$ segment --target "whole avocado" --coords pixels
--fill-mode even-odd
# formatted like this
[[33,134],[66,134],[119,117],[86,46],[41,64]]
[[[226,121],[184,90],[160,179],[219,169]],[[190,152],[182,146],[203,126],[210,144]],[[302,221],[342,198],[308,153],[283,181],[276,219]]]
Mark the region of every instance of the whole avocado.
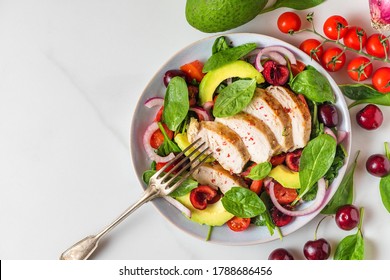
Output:
[[269,0],[247,0],[243,1],[239,0],[187,0],[186,5],[186,18],[189,24],[200,31],[210,33],[226,31],[244,24],[256,17],[265,6]]

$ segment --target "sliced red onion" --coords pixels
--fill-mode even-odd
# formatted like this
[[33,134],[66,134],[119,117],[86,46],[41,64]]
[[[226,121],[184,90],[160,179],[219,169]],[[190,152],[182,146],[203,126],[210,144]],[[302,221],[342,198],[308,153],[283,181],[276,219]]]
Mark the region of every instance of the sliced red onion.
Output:
[[340,130],[338,130],[337,140],[337,144],[339,144],[343,142],[347,137],[350,134],[346,131]]
[[159,107],[163,106],[164,100],[162,97],[152,97],[145,101],[144,105],[148,108],[151,108],[157,106],[161,106]]
[[322,177],[318,182],[318,188],[316,197],[314,201],[312,201],[311,205],[304,209],[300,210],[289,210],[283,207],[277,200],[274,191],[274,184],[272,181],[269,185],[269,190],[271,199],[276,208],[283,213],[290,216],[302,216],[310,214],[314,212],[319,209],[323,202],[326,197],[326,183],[325,181]]
[[192,107],[188,110],[195,112],[198,116],[199,120],[203,120],[208,121],[212,120],[210,113],[208,111],[201,107]]
[[329,135],[333,137],[336,141],[338,140],[336,136],[332,130],[328,127],[324,127],[324,133]]
[[159,129],[157,122],[152,122],[147,128],[144,134],[143,138],[143,142],[144,148],[149,158],[157,162],[167,162],[174,158],[176,156],[172,153],[171,152],[168,156],[162,157],[156,154],[153,148],[150,144],[150,140],[152,135],[155,131]]
[[169,196],[164,196],[163,198],[180,211],[186,216],[190,219],[192,214],[190,209],[189,209],[177,200]]
[[210,113],[213,106],[214,106],[214,102],[213,101],[209,101],[203,104],[203,108],[208,112]]
[[261,64],[261,60],[262,56],[271,53],[275,53],[275,52],[285,56],[289,60],[291,64],[296,64],[296,59],[293,53],[286,48],[281,46],[272,46],[270,47],[266,47],[259,51],[259,52],[256,57],[255,64],[256,69],[260,72],[264,71],[263,70],[263,68]]

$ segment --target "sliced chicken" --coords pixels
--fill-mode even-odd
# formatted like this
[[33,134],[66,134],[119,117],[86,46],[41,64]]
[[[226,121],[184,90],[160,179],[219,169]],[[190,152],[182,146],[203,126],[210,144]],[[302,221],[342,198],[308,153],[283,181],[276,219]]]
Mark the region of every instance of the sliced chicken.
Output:
[[277,99],[269,93],[263,89],[257,88],[254,95],[253,99],[250,103],[243,111],[263,121],[271,130],[274,134],[277,140],[280,145],[283,152],[289,151],[294,145],[293,140],[291,119]]
[[193,178],[197,181],[202,185],[207,185],[216,189],[220,189],[222,193],[225,193],[233,187],[238,186],[243,187],[247,187],[246,183],[239,177],[231,173],[224,169],[221,165],[217,164],[204,164],[192,174]]
[[309,140],[311,131],[311,117],[310,112],[306,104],[302,100],[298,98],[296,94],[292,92],[288,89],[280,86],[270,86],[265,90],[277,99],[289,116],[291,120],[292,126],[292,132],[293,140],[294,144],[291,150],[294,150],[298,148],[302,148],[306,145]]
[[280,152],[281,148],[274,134],[270,128],[261,120],[247,113],[242,112],[231,117],[217,118],[214,120],[227,126],[236,132],[240,136],[244,143],[250,155],[251,160],[257,163],[261,163],[269,160],[271,156]]
[[191,143],[200,138],[202,139],[213,153],[213,157],[220,163],[222,167],[232,173],[240,173],[250,158],[250,156],[242,140],[237,133],[228,127],[220,123],[212,121],[206,121],[198,122],[196,119],[192,118],[187,131],[188,139]]

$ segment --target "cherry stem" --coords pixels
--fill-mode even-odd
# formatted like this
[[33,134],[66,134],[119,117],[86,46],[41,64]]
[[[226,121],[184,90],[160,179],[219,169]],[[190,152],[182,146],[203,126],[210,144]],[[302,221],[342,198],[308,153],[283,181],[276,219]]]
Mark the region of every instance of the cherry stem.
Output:
[[360,217],[358,226],[358,230],[361,231],[363,221],[364,211],[364,207],[361,207],[360,210]]
[[390,160],[390,151],[389,144],[390,143],[386,142],[384,144],[385,149],[385,153],[389,160]]
[[317,225],[315,231],[314,236],[314,240],[317,240],[317,232],[322,221],[328,217],[330,216],[326,216],[322,218]]

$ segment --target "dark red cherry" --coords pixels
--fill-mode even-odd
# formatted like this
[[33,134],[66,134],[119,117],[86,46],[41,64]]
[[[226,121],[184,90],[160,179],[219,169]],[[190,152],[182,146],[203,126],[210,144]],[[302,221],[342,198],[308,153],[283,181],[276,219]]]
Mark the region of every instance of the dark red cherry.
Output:
[[283,85],[288,81],[289,75],[289,71],[287,67],[286,66],[277,64],[275,61],[269,60],[264,63],[263,68],[264,66],[263,74],[265,79],[269,84],[277,86],[279,85]]
[[213,203],[214,198],[218,195],[217,191],[214,189],[206,185],[201,185],[191,191],[190,196],[190,201],[193,206],[197,209],[202,210],[204,210],[210,202]]
[[267,260],[294,260],[294,258],[291,254],[290,252],[285,249],[281,248],[280,248],[273,250],[270,254]]
[[297,172],[299,171],[299,167],[300,159],[302,153],[302,149],[297,149],[297,150],[287,153],[286,157],[285,162],[288,168],[293,171]]
[[[288,224],[292,221],[293,217],[285,214],[283,213],[274,206],[271,210],[271,216],[273,221],[276,226],[281,227],[282,227]],[[286,207],[287,209],[287,204]]]
[[331,104],[322,104],[324,105],[320,105],[318,109],[319,111],[318,117],[320,122],[321,122],[326,126],[331,128],[337,126],[339,121],[338,114],[337,110],[335,105]]
[[323,238],[320,239],[312,240],[305,243],[303,250],[304,256],[309,260],[325,260],[329,258],[331,251],[331,247],[329,243]]
[[363,128],[367,130],[373,130],[379,128],[383,122],[383,114],[379,107],[373,104],[369,104],[359,111],[356,116],[356,120],[359,125]]
[[358,208],[352,205],[348,204],[347,205],[341,206],[337,211],[335,217],[336,224],[337,224],[339,228],[343,229],[348,231],[353,229],[358,225],[360,217],[360,213]]
[[390,161],[385,155],[379,154],[374,154],[369,157],[366,162],[366,168],[369,173],[374,176],[381,177],[387,176],[390,172]]

